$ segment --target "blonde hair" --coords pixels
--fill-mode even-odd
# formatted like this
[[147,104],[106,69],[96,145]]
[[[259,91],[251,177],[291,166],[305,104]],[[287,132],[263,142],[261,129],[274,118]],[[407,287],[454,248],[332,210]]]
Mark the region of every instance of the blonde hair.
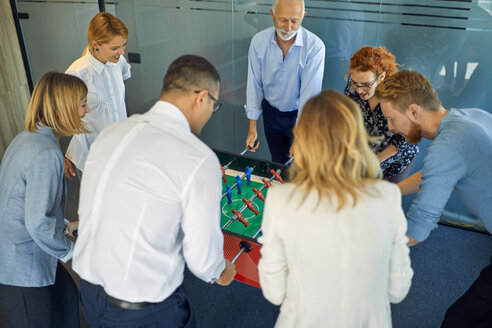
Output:
[[27,111],[24,127],[25,130],[33,132],[37,130],[41,125],[52,129],[56,136],[68,136],[79,133],[89,133],[78,112],[80,104],[87,96],[87,88],[84,82],[75,76],[54,72],[48,72],[43,75],[34,88]]
[[355,206],[358,198],[362,192],[369,192],[371,183],[383,176],[377,158],[369,146],[369,140],[358,105],[348,97],[334,90],[326,90],[309,100],[303,108],[298,122],[294,130],[293,152],[295,157],[295,161],[289,172],[291,181],[304,191],[304,196],[301,202],[305,200],[311,190],[316,190],[319,197],[326,197],[331,201],[333,195],[338,200],[337,212],[345,206],[350,195]]
[[94,41],[99,44],[103,44],[111,41],[114,37],[119,36],[123,37],[124,39],[128,39],[128,30],[124,23],[118,18],[106,12],[100,12],[93,17],[89,24],[87,34],[87,38],[88,44],[83,54],[88,50],[93,54],[94,49],[92,49],[91,43]]
[[437,111],[442,106],[436,91],[430,82],[422,75],[416,71],[412,70],[402,70],[383,80],[376,88],[375,95],[380,100],[390,101],[394,105],[397,110],[404,113],[411,104],[416,104],[420,106],[425,110],[431,112]]

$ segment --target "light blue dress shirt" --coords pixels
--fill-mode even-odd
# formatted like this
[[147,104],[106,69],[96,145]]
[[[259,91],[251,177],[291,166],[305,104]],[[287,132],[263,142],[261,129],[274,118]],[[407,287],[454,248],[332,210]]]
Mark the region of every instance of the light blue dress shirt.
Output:
[[66,198],[66,189],[64,177],[64,158],[53,131],[48,128],[41,128],[34,132],[23,131],[15,137],[7,149],[2,160],[0,168],[0,284],[25,287],[40,287],[54,284],[58,259],[66,262],[72,257],[74,244],[64,236],[64,217]]
[[423,163],[422,178],[418,193],[407,214],[408,224],[407,233],[419,242],[427,238],[431,230],[436,228],[442,211],[448,200],[453,190],[473,214],[481,219],[488,231],[492,233],[492,115],[482,110],[476,109],[452,109],[442,120],[439,125],[434,139],[428,149]]
[[321,92],[324,68],[325,47],[321,39],[301,26],[292,45],[284,60],[282,51],[277,43],[275,35],[275,28],[271,27],[257,33],[252,39],[249,51],[248,62],[247,96],[245,108],[248,119],[257,120],[261,114],[261,103],[264,98],[273,106],[283,112],[302,110],[303,105],[313,96]]

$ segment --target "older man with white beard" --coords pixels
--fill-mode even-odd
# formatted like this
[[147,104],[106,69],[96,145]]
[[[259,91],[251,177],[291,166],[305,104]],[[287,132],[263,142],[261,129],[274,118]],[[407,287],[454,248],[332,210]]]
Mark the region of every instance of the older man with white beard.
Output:
[[249,51],[248,62],[247,98],[245,108],[249,123],[249,131],[245,144],[254,152],[258,147],[260,143],[254,144],[258,137],[257,122],[263,111],[264,128],[267,141],[273,161],[283,163],[288,160],[293,137],[292,130],[295,125],[299,114],[307,100],[321,91],[324,67],[325,47],[321,39],[301,26],[302,21],[306,13],[303,0],[275,0],[270,11],[275,26],[259,31],[252,39]]

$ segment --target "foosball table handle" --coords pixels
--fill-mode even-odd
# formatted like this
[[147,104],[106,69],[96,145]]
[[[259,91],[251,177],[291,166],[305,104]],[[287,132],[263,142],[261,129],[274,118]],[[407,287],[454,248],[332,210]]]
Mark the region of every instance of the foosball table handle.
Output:
[[242,240],[239,244],[240,250],[231,262],[232,263],[234,264],[239,257],[243,252],[249,253],[252,249],[251,244],[248,242],[244,240]]

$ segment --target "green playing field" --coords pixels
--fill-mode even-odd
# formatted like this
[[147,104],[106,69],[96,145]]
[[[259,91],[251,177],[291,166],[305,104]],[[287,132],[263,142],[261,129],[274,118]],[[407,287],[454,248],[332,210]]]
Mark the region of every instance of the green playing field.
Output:
[[[227,204],[228,200],[226,195],[221,201],[221,209],[222,213],[221,218],[221,227],[223,227],[234,215],[231,210],[234,209],[239,212],[239,211],[244,204],[243,199],[249,200],[254,193],[252,189],[255,188],[259,190],[263,184],[251,180],[251,185],[247,185],[247,181],[245,177],[242,181],[241,194],[238,194],[238,190],[236,186],[232,191],[232,204]],[[249,224],[247,228],[242,223],[237,220],[232,223],[226,230],[232,232],[251,238],[261,226],[264,202],[257,197],[252,201],[255,208],[260,212],[256,216],[254,212],[247,208],[246,207],[242,213],[244,218]],[[226,193],[226,187],[227,185],[231,186],[237,181],[235,176],[226,175],[227,183],[223,183],[223,194]],[[261,191],[266,198],[267,188],[265,188]]]

